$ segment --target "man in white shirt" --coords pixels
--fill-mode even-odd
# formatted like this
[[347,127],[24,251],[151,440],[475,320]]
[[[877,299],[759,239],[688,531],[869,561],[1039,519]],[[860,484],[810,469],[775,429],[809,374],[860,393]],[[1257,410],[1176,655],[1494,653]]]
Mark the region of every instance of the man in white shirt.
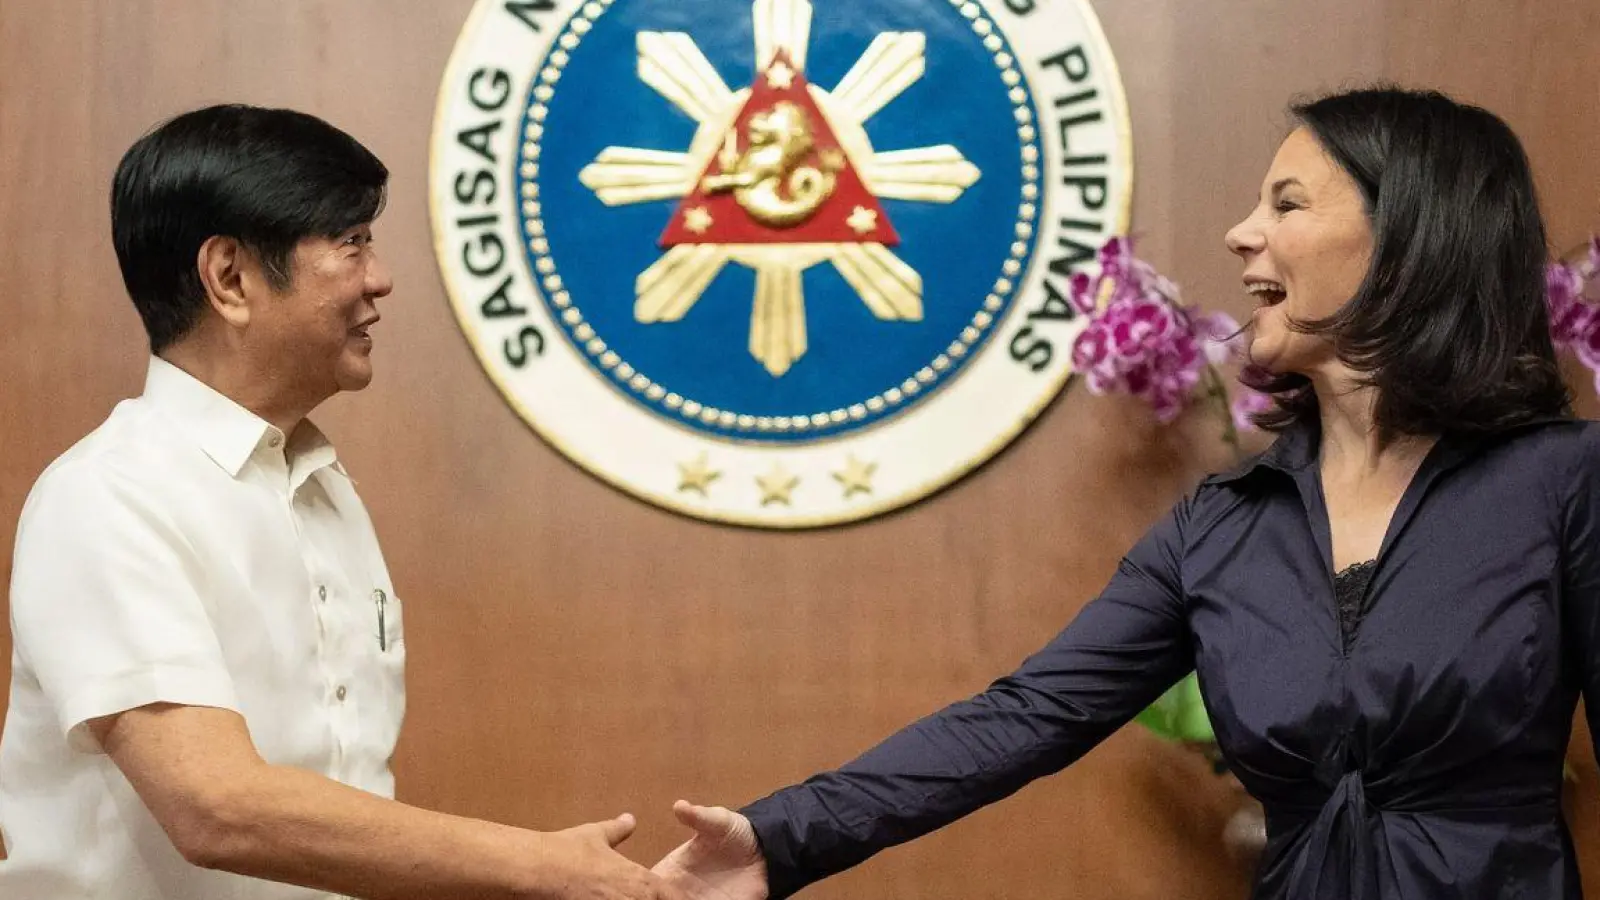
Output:
[[329,442],[305,417],[337,391],[363,389],[372,377],[370,330],[393,283],[372,250],[371,225],[383,206],[388,170],[353,138],[312,116],[286,111],[222,105],[179,116],[135,143],[118,166],[112,190],[112,235],[126,285],[146,327],[153,353],[143,396],[119,404],[107,421],[50,466],[31,491],[19,525],[10,598],[15,651],[9,711],[0,743],[0,827],[9,859],[0,862],[0,898],[29,900],[311,900],[339,894],[365,898],[529,898],[651,900],[678,896],[612,848],[632,832],[631,816],[546,834],[421,810],[395,802],[389,762],[404,714],[402,608],[364,508]]

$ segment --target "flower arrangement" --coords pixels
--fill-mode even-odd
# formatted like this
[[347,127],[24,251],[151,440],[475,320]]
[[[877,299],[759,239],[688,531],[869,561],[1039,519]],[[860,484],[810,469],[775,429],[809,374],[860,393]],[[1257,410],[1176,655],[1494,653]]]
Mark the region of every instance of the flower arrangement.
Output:
[[1197,386],[1204,386],[1201,395],[1223,413],[1223,439],[1238,451],[1238,431],[1251,429],[1250,414],[1268,407],[1271,398],[1239,384],[1231,396],[1219,369],[1222,364],[1245,362],[1239,324],[1224,312],[1205,313],[1184,304],[1177,286],[1133,253],[1131,238],[1115,237],[1105,243],[1098,253],[1098,274],[1076,273],[1070,283],[1070,303],[1089,321],[1073,344],[1073,362],[1093,394],[1127,393],[1147,401],[1160,422],[1174,421],[1192,402]]
[[1595,288],[1600,277],[1600,234],[1596,234],[1587,245],[1587,252],[1579,251],[1577,261],[1557,261],[1548,265],[1546,271],[1546,299],[1551,322],[1551,336],[1558,349],[1569,349],[1595,376],[1596,391],[1600,391],[1600,299]]

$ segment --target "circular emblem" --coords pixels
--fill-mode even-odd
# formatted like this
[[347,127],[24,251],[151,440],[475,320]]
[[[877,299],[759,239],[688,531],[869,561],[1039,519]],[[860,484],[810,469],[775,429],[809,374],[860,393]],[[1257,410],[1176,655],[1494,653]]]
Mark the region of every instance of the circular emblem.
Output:
[[947,485],[1001,450],[1058,394],[1070,375],[1070,345],[1080,326],[1068,301],[1070,276],[1093,263],[1101,242],[1126,230],[1132,155],[1123,94],[1111,52],[1086,0],[478,0],[453,54],[441,88],[431,147],[430,204],[438,259],[455,313],[486,372],[514,409],[547,441],[590,472],[643,499],[693,516],[757,526],[802,527],[854,520],[903,506]]

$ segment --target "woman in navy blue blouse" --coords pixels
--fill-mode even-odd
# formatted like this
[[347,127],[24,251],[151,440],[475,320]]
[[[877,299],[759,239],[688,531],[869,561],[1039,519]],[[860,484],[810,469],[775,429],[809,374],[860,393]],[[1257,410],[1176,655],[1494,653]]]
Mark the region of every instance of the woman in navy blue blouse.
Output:
[[1516,136],[1495,116],[1432,93],[1364,89],[1293,107],[1299,125],[1280,146],[1251,214],[1226,235],[1257,305],[1249,325],[1250,353],[1277,405],[1261,422],[1280,433],[1270,450],[1234,471],[1207,479],[1130,550],[1110,584],[1048,645],[983,693],[915,723],[848,764],[735,811],[678,804],[678,816],[699,833],[656,867],[694,898],[733,900],[779,897],[934,829],[1072,763],[1194,667],[1227,764],[1266,808],[1268,835],[1255,897],[1318,900],[1426,898],[1579,898],[1579,879],[1559,800],[1571,719],[1580,694],[1600,690],[1600,430],[1572,420],[1548,330],[1543,272],[1548,250],[1528,163]]

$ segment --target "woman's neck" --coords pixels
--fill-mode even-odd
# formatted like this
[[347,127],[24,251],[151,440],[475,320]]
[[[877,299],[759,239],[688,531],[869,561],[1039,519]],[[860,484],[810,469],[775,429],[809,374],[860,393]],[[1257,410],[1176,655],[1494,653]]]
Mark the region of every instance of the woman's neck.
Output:
[[1318,401],[1321,429],[1321,466],[1325,479],[1362,481],[1392,475],[1406,481],[1437,440],[1435,436],[1384,434],[1376,423],[1377,390],[1352,372],[1342,371],[1311,379]]

